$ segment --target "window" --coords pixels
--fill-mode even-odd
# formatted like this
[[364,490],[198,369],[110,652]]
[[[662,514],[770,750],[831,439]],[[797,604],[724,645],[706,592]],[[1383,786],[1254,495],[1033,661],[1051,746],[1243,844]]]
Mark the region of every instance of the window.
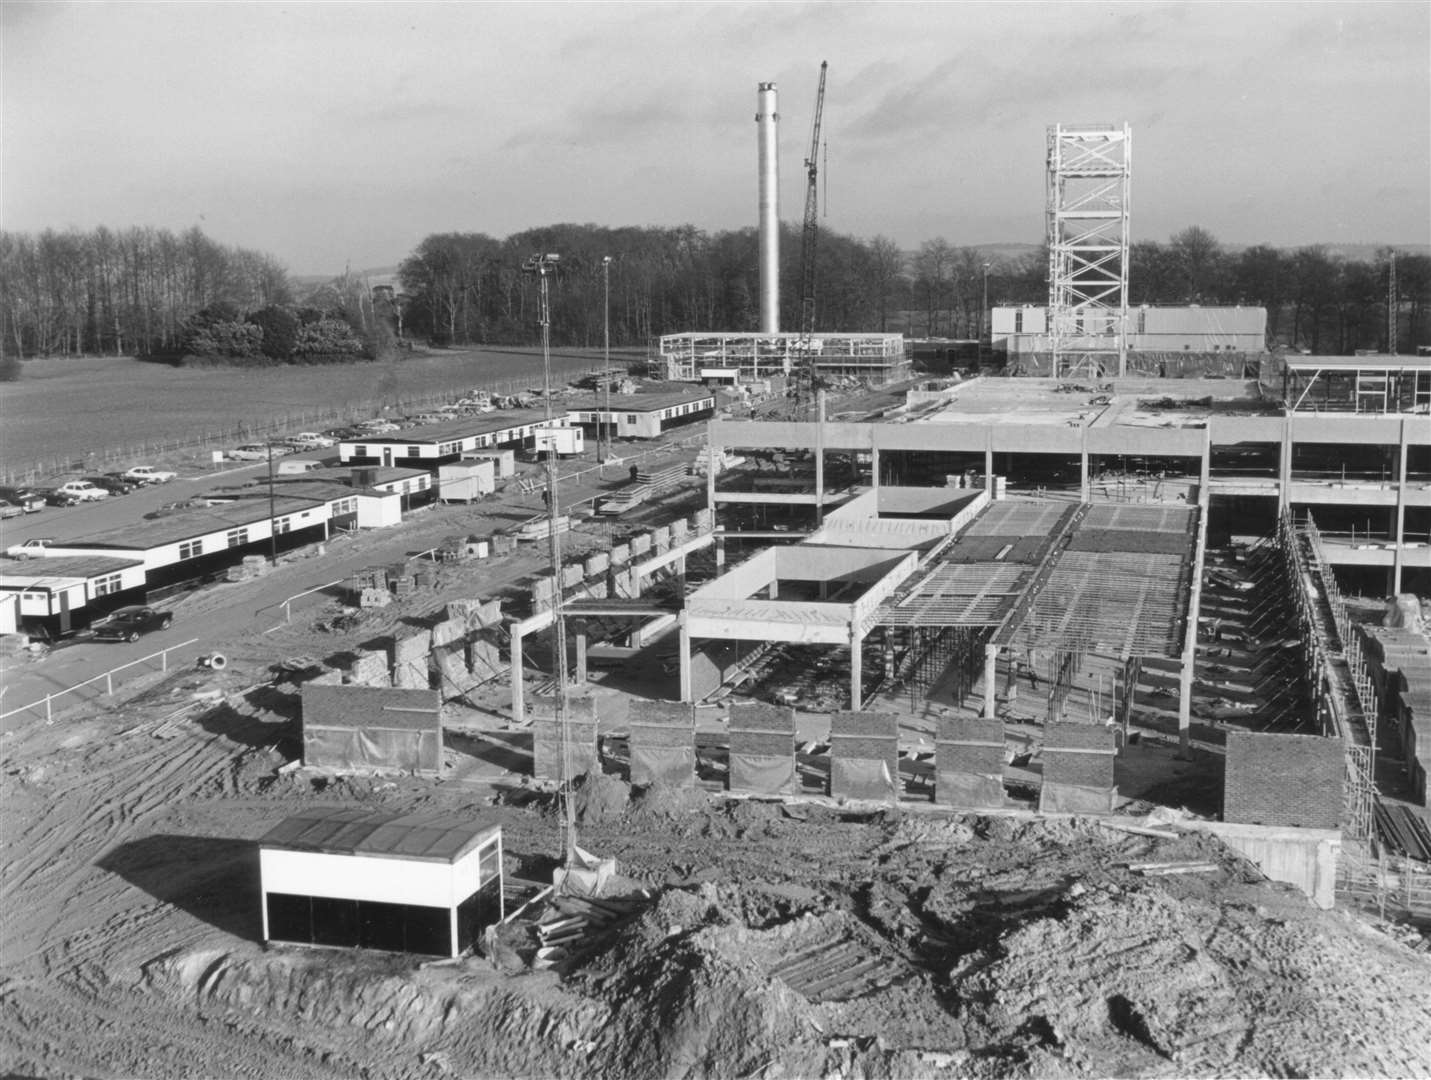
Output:
[[406,449],[408,457],[419,457],[421,454],[421,447],[413,445],[408,445]]
[[1024,314],[1022,310],[1015,311],[1014,320],[1014,333],[1023,333]]
[[201,539],[181,543],[179,547],[179,558],[183,560],[194,558],[203,554],[203,547]]
[[232,530],[227,533],[226,538],[227,546],[230,548],[238,547],[247,544],[249,539],[247,526]]
[[287,516],[275,519],[273,526],[273,530],[276,536],[287,533],[291,530],[291,518]]
[[113,574],[94,580],[93,594],[97,597],[111,594],[120,591],[121,585],[121,574]]
[[354,450],[354,456],[359,457],[365,457],[369,456],[368,449],[365,445],[355,445]]
[[626,417],[626,423],[629,425],[635,425],[637,421],[636,415],[632,414],[628,414]]

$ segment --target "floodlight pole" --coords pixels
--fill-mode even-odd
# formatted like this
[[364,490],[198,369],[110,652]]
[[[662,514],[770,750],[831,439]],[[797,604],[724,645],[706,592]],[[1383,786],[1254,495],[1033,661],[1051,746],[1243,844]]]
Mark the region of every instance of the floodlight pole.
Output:
[[275,485],[273,454],[273,445],[271,441],[267,441],[265,445],[267,453],[268,497],[270,516],[270,552],[271,562],[276,568],[277,554],[277,539]]
[[576,863],[576,832],[572,766],[570,750],[566,643],[560,535],[558,530],[559,512],[556,435],[554,429],[552,374],[550,360],[550,310],[548,277],[555,272],[560,259],[559,254],[539,254],[529,257],[523,265],[523,271],[538,275],[540,304],[539,313],[542,332],[546,452],[545,459],[550,558],[555,589],[552,630],[555,647],[556,687],[555,710],[560,753],[559,795],[563,810],[565,866],[570,867]]
[[981,364],[984,356],[984,341],[985,321],[988,310],[988,279],[991,262],[984,262],[982,266],[983,278],[983,299],[980,311],[978,342],[978,356]]
[[604,464],[610,452],[611,433],[610,427],[614,426],[614,420],[610,414],[610,312],[609,289],[609,270],[612,259],[609,255],[602,258],[604,305],[604,347],[603,378],[605,401],[604,417],[606,422],[606,433],[604,442],[602,435],[603,425],[598,424],[598,452],[601,464],[601,471],[600,475],[604,476]]

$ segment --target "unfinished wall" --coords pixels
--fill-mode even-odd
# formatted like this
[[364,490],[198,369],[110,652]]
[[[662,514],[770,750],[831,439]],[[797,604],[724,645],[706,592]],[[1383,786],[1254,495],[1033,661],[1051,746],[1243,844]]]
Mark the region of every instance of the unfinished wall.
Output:
[[304,765],[346,771],[391,770],[425,774],[440,772],[443,741],[439,696],[431,690],[325,685],[310,681],[301,688],[301,737]]
[[794,745],[795,741],[795,716],[792,708],[750,703],[732,705],[729,726],[730,744],[729,767],[729,787],[730,791],[766,795],[795,794],[798,790]]
[[1288,735],[1231,731],[1227,737],[1223,808],[1225,822],[1335,830],[1340,825],[1344,802],[1344,755],[1340,740],[1310,735]]
[[944,716],[939,722],[936,733],[935,801],[941,804],[974,809],[1002,808],[1005,800],[1002,778],[1005,754],[1003,723],[1000,719],[961,720]]
[[898,762],[898,718],[894,714],[869,712],[836,712],[831,715],[831,737],[829,794],[833,797],[868,800],[895,801],[900,793]]
[[[572,777],[601,772],[597,739],[597,712],[595,699],[589,695],[569,695],[567,702],[565,733]],[[533,720],[534,775],[537,779],[559,781],[562,777],[562,731],[557,719],[555,696],[533,696],[529,707]]]
[[1039,803],[1040,812],[1087,814],[1106,814],[1111,812],[1116,792],[1114,771],[1117,750],[1115,730],[1109,727],[1071,723],[1056,723],[1046,726],[1042,753],[1043,779]]
[[675,787],[691,787],[695,785],[696,767],[693,707],[685,702],[632,700],[629,707],[630,759],[630,781],[633,785],[644,786],[658,783]]

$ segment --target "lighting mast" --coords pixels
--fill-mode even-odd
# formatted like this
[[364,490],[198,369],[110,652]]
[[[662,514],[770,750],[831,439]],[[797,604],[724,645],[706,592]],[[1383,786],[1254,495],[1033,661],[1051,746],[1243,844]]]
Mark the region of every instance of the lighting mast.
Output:
[[555,272],[560,259],[559,254],[541,254],[528,257],[522,271],[538,275],[540,303],[539,316],[542,330],[543,380],[545,408],[546,453],[545,463],[550,562],[557,587],[554,598],[552,632],[555,645],[556,688],[555,701],[556,723],[560,748],[559,797],[562,805],[565,865],[569,868],[576,863],[576,825],[569,729],[568,689],[564,600],[560,586],[562,565],[560,536],[558,528],[559,510],[557,466],[557,438],[554,430],[553,391],[550,358],[550,312],[548,277]]

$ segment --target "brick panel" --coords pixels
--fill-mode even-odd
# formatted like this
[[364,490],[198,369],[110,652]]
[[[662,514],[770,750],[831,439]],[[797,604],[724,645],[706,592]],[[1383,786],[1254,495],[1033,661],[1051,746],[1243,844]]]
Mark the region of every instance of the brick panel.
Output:
[[1332,829],[1340,826],[1344,800],[1344,758],[1340,741],[1318,736],[1228,732],[1222,818],[1228,822],[1276,826]]

